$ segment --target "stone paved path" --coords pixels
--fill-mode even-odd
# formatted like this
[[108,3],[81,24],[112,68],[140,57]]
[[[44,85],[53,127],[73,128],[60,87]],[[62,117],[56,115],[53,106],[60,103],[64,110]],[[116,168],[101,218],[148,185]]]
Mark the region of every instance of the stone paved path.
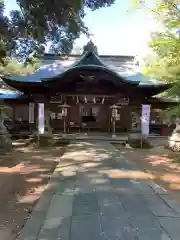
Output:
[[18,240],[171,240],[180,240],[180,204],[175,201],[172,196],[166,193],[151,181],[130,162],[119,155],[119,153],[111,144],[103,142],[91,143],[78,143],[70,145],[66,154],[62,157],[58,166],[46,190],[35,207],[30,219],[29,219],[19,235]]

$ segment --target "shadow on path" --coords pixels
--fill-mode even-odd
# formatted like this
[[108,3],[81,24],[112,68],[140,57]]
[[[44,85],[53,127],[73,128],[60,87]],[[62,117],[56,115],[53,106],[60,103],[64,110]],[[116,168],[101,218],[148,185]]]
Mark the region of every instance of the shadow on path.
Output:
[[[47,188],[34,210],[30,220],[26,224],[21,233],[19,239],[28,240],[55,240],[59,239],[68,240],[106,240],[124,239],[131,240],[160,240],[179,239],[180,233],[180,206],[172,201],[171,197],[150,180],[151,176],[137,169],[135,165],[122,156],[119,155],[119,151],[115,149],[112,145],[106,142],[100,142],[94,143],[88,142],[80,143],[68,145],[68,150],[61,158],[59,163]],[[174,224],[171,224],[172,220]]]

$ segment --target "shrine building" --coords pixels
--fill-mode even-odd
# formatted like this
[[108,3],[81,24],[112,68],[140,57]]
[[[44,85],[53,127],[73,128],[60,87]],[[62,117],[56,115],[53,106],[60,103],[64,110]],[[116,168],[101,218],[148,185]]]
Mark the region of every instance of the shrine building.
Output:
[[151,106],[150,127],[150,133],[160,133],[162,129],[166,124],[160,113],[169,106],[176,104],[174,101],[156,96],[171,87],[171,84],[160,83],[145,76],[138,72],[138,65],[134,56],[120,56],[98,55],[96,46],[90,41],[85,47],[82,55],[57,56],[53,54],[46,54],[40,58],[41,67],[35,73],[24,76],[3,76],[2,79],[13,91],[4,93],[0,93],[0,98],[3,104],[9,105],[8,116],[11,121],[11,131],[24,131],[31,132],[36,131],[38,126],[39,106],[43,104],[44,108],[43,114],[49,118],[53,133],[59,133],[65,131],[70,133],[75,132],[87,131],[108,132],[112,132],[112,108],[116,108],[116,132],[122,133],[128,132],[137,127],[140,122],[142,104],[147,104]]

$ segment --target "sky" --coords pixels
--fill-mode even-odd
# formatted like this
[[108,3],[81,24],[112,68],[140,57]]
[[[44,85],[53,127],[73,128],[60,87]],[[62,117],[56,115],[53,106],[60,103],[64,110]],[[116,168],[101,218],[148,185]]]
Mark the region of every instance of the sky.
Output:
[[[92,37],[93,42],[98,48],[98,53],[106,55],[127,55],[146,56],[149,52],[148,43],[150,39],[151,32],[158,30],[160,27],[153,18],[150,13],[150,12],[144,9],[130,9],[130,0],[116,0],[116,3],[110,7],[100,9],[93,12],[89,10],[84,20],[93,36]],[[15,0],[4,0],[6,7],[6,14],[8,14],[10,10],[14,9],[18,9],[18,7]],[[87,43],[88,39],[83,35],[76,41],[75,46],[83,47]]]

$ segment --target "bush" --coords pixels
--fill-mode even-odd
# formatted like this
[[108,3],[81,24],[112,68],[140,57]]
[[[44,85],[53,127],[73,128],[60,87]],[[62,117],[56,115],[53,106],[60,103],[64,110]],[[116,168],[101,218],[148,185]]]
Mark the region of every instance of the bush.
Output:
[[53,139],[53,135],[49,134],[45,133],[47,134],[40,134],[38,137],[38,134],[35,134],[27,140],[27,145],[34,145],[34,147],[44,147],[57,146],[61,146],[68,145],[69,144],[69,140],[65,139]]
[[37,135],[39,134],[35,134],[29,139],[29,143],[32,144],[36,144],[37,146],[44,147],[52,146],[52,135],[50,134],[41,134]]
[[141,148],[148,149],[152,148],[152,146],[149,142],[148,139],[141,139],[143,140],[139,139],[130,139],[129,138],[128,143],[132,148]]
[[132,130],[129,134],[128,139],[128,143],[130,147],[135,148],[143,148],[148,149],[152,147],[152,146],[149,142],[147,138],[142,138],[141,132],[139,131],[133,131],[132,133]]

